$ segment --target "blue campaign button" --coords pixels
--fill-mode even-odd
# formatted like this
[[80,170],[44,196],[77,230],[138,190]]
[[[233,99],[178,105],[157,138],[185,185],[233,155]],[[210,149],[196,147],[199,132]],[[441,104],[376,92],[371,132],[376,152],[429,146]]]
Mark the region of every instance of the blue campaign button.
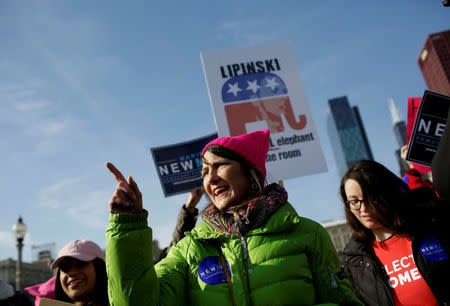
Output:
[[442,261],[448,259],[448,255],[438,240],[435,236],[431,236],[424,238],[420,243],[420,250],[424,257],[432,261]]
[[[198,269],[198,274],[200,278],[204,283],[209,284],[218,284],[227,283],[226,279],[225,274],[220,263],[220,259],[219,256],[208,256],[203,259],[200,263]],[[229,271],[231,270],[227,261],[226,262]],[[231,278],[231,272],[230,275]]]

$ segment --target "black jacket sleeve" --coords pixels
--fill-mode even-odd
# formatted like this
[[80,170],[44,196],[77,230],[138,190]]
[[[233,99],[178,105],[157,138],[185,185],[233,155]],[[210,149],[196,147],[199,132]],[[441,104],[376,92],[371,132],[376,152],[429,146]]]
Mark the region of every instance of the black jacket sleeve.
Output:
[[160,254],[156,261],[158,262],[167,256],[171,247],[183,238],[185,232],[190,231],[195,227],[196,221],[198,214],[198,209],[196,208],[194,212],[191,213],[183,204],[178,216],[176,225],[173,234],[172,240],[169,246],[163,249]]
[[197,215],[198,215],[198,211],[197,207],[193,213],[192,213],[187,210],[189,209],[186,209],[185,205],[183,205],[179,213],[175,229],[173,233],[173,239],[171,243],[171,246],[175,244],[179,241],[185,236],[184,233],[188,231],[190,231],[195,227]]

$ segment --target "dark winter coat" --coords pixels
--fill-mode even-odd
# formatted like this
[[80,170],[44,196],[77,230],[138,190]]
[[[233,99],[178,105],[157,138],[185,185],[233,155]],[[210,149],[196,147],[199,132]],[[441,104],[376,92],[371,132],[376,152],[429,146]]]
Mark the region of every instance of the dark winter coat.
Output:
[[394,305],[394,301],[392,296],[391,289],[388,284],[388,280],[382,269],[382,265],[378,258],[375,255],[371,246],[364,243],[358,242],[351,238],[347,244],[343,252],[343,262],[342,262],[345,275],[350,281],[359,299],[366,305],[387,305],[385,306]]
[[185,233],[192,230],[196,224],[198,214],[198,210],[197,208],[192,212],[187,209],[184,204],[181,209],[177,218],[177,222],[175,227],[170,245],[162,250],[158,258],[155,263],[159,262],[166,257],[169,252],[170,248],[183,238],[185,237]]
[[[343,253],[343,267],[345,274],[352,284],[359,299],[366,305],[394,305],[391,288],[385,275],[381,263],[374,253],[371,245],[350,239]],[[414,261],[420,273],[440,305],[450,305],[450,294],[449,290],[450,286],[450,258],[448,258],[448,242],[444,242],[444,238],[425,234],[420,237],[412,237],[412,248]],[[438,239],[444,253],[429,255],[425,250],[421,250],[425,245],[435,244]]]

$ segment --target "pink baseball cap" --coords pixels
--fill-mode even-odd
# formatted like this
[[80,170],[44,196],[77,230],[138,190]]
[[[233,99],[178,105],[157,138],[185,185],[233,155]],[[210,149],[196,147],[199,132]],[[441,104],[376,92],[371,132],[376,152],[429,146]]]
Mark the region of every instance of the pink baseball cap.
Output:
[[58,258],[52,263],[51,268],[53,270],[57,268],[62,260],[67,257],[71,257],[86,262],[94,260],[95,258],[99,258],[105,261],[104,251],[95,243],[89,240],[74,240],[65,245],[58,253]]
[[265,179],[266,175],[266,170],[265,166],[266,158],[269,149],[270,133],[268,129],[266,129],[232,137],[222,137],[214,139],[205,146],[202,152],[202,156],[204,155],[207,148],[212,145],[221,145],[237,153],[253,165],[260,169]]

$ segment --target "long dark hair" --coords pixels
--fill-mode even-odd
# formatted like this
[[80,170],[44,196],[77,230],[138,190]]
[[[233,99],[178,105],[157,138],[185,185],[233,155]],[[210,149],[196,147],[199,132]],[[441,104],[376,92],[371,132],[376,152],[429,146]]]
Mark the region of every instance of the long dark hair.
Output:
[[[103,260],[99,258],[94,258],[93,262],[96,274],[96,283],[94,288],[93,301],[98,304],[103,306],[104,304],[105,306],[109,305],[108,295],[107,288],[107,278],[106,265]],[[60,282],[60,270],[58,266],[57,276],[55,286],[55,299],[61,301],[67,302],[69,303],[73,303],[72,299],[65,293]]]
[[[238,162],[241,166],[244,173],[246,174],[249,181],[249,188],[245,197],[241,201],[241,203],[235,203],[238,204],[244,204],[255,198],[260,196],[264,193],[264,189],[266,182],[263,174],[261,170],[249,162],[244,158],[237,153],[232,150],[220,145],[211,145],[205,150],[211,153],[220,157],[224,158]],[[209,209],[210,213],[214,213],[218,211],[214,204],[210,201],[205,209]]]
[[405,223],[405,227],[408,233],[412,236],[419,235],[423,235],[427,233],[446,232],[448,228],[447,222],[450,215],[450,209],[438,196],[433,188],[427,187],[419,187],[410,190],[408,203],[401,209],[401,216]]
[[371,230],[364,227],[358,220],[351,211],[347,201],[348,200],[345,191],[345,184],[348,179],[353,179],[360,185],[363,195],[364,203],[374,219],[384,227],[394,231],[399,234],[405,234],[404,226],[399,214],[400,207],[405,207],[405,202],[407,201],[409,188],[402,180],[384,166],[374,161],[366,160],[361,160],[355,164],[346,172],[341,181],[340,188],[340,194],[342,199],[345,204],[345,213],[347,222],[353,231],[354,239],[361,242],[369,242],[374,240],[374,235]]

